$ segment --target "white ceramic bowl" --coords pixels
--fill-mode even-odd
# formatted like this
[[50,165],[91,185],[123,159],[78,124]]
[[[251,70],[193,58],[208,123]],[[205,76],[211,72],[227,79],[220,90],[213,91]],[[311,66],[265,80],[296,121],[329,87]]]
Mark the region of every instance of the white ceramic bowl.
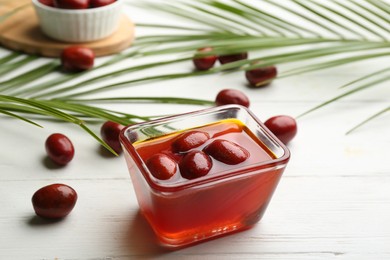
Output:
[[63,9],[46,6],[37,0],[32,0],[32,2],[39,20],[40,26],[43,32],[48,36],[59,41],[70,42],[88,42],[103,39],[115,32],[119,25],[121,14],[122,0],[117,0],[115,3],[102,7],[86,9]]

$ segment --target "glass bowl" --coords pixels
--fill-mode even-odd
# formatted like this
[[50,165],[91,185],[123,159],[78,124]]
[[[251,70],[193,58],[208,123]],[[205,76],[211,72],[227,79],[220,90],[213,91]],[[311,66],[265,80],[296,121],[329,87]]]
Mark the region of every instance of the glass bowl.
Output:
[[[226,105],[127,126],[120,134],[120,139],[129,171],[140,209],[154,231],[160,243],[164,246],[173,248],[185,246],[230,233],[248,229],[258,222],[264,213],[281,176],[289,160],[290,154],[285,145],[279,140],[258,120],[254,114],[244,107],[237,105]],[[217,160],[211,154],[212,167],[208,174],[195,178],[185,178],[181,174],[182,159],[191,151],[206,151],[208,146],[217,139],[227,140],[239,145],[249,152],[249,156],[245,161],[238,163],[224,162]],[[146,167],[150,156],[158,153],[169,154],[178,165],[175,174],[168,179],[159,179]],[[198,131],[206,132],[210,138],[204,143],[184,152],[172,152],[171,148],[173,143],[187,132]]]
[[33,5],[39,20],[40,27],[44,34],[53,39],[65,42],[75,43],[88,42],[104,39],[114,33],[119,26],[122,10],[122,0],[118,0],[111,4],[102,7],[83,9],[62,9],[48,6],[41,3],[37,0],[32,0]]

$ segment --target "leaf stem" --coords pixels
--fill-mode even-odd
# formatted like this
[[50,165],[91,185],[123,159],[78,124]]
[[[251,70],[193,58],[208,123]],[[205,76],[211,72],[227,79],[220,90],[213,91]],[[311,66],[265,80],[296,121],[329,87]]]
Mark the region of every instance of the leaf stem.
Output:
[[346,131],[346,135],[350,134],[351,133],[360,127],[372,120],[389,111],[390,111],[390,106],[376,113],[363,121],[351,129],[347,132]]

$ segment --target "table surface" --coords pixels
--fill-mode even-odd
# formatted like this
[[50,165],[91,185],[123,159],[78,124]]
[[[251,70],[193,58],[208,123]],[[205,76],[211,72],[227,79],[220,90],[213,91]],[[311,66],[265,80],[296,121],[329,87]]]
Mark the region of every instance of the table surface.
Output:
[[[108,156],[92,138],[75,125],[38,120],[45,128],[41,129],[14,119],[1,117],[0,136],[1,149],[0,154],[0,259],[220,259],[390,259],[390,165],[389,160],[390,134],[390,118],[388,114],[376,119],[347,135],[348,130],[372,114],[388,106],[390,95],[388,82],[356,94],[298,119],[298,136],[288,145],[292,155],[290,162],[281,180],[263,219],[251,229],[186,248],[174,251],[166,251],[158,246],[153,233],[140,213],[123,155],[118,157]],[[285,114],[296,116],[318,104],[340,93],[338,87],[372,70],[379,69],[390,61],[387,57],[276,80],[270,86],[260,89],[249,89],[246,85],[242,73],[217,74],[193,78],[150,83],[119,90],[116,94],[189,97],[203,99],[213,99],[219,91],[225,88],[234,88],[244,91],[250,98],[252,111],[263,121],[274,115]],[[76,206],[70,215],[61,221],[47,222],[35,216],[31,203],[32,194],[41,187],[52,183],[66,183],[77,190],[79,198]],[[53,167],[48,161],[44,149],[44,143],[47,136],[55,132],[64,133],[73,141],[76,151],[74,160],[64,168]],[[188,105],[159,105],[132,104],[119,106],[132,114],[157,115],[193,111],[204,107]],[[189,61],[152,70],[156,72],[189,71],[193,67]],[[133,11],[131,6],[126,6],[129,15],[136,20],[154,19],[158,22],[159,17]],[[143,59],[125,61],[135,64]],[[95,131],[99,131],[99,125],[91,125]]]

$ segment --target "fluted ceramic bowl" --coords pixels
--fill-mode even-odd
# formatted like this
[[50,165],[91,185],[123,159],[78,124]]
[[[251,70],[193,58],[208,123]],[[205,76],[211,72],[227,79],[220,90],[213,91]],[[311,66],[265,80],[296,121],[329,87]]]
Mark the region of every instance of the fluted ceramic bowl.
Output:
[[109,36],[115,32],[119,26],[121,15],[122,5],[122,1],[118,0],[110,5],[96,8],[82,9],[62,9],[48,6],[41,3],[37,0],[32,0],[32,2],[39,20],[40,26],[44,34],[56,40],[67,42],[89,42],[103,39]]

